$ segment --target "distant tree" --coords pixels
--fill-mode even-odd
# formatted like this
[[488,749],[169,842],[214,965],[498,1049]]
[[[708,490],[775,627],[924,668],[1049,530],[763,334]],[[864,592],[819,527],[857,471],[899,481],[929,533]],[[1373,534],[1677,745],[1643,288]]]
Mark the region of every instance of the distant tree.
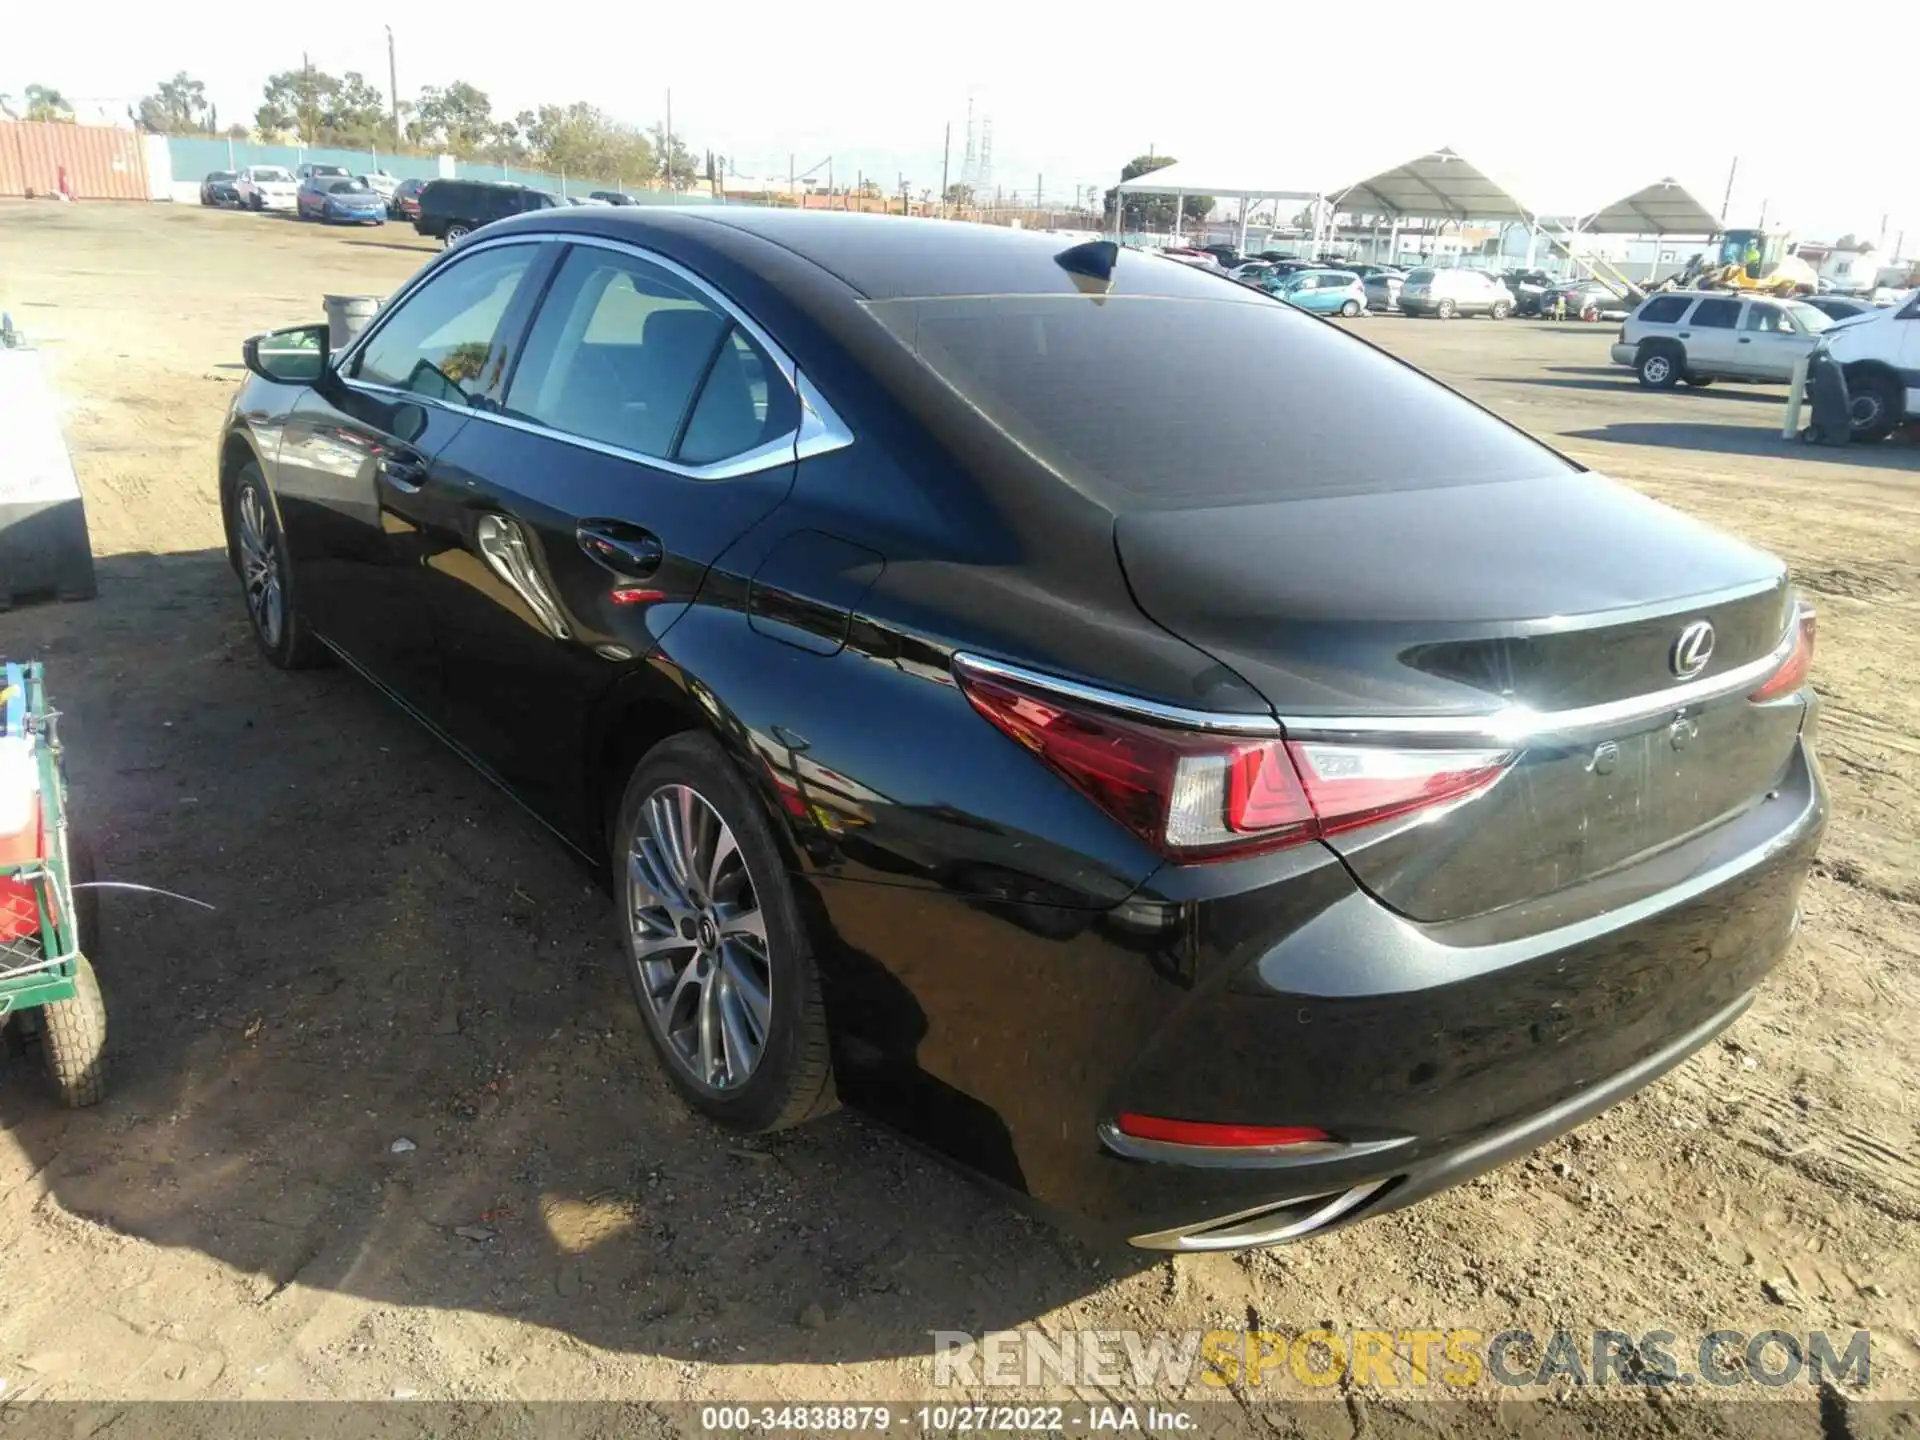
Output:
[[238,140],[245,140],[250,138],[251,132],[244,124],[236,123],[226,128],[225,133],[227,137]]
[[416,109],[415,136],[422,143],[440,146],[457,155],[469,157],[498,142],[500,126],[492,117],[490,97],[484,92],[466,81],[456,80],[444,88],[429,86],[422,89]]
[[960,208],[969,208],[975,204],[974,186],[963,183],[953,183],[948,186],[945,198],[949,206]]
[[74,117],[72,107],[58,89],[29,83],[24,89],[25,119],[32,121],[72,121]]
[[328,101],[340,83],[337,78],[308,67],[270,74],[263,88],[263,101],[256,111],[256,125],[264,133],[291,133],[309,144],[317,141]]
[[154,93],[140,98],[138,119],[143,128],[162,134],[181,134],[205,132],[213,128],[212,111],[207,101],[204,83],[180,71],[171,79],[160,82]]
[[1859,240],[1854,233],[1850,232],[1841,236],[1835,243],[1833,248],[1838,251],[1848,251],[1858,253],[1870,253],[1874,247],[1872,243]]
[[663,124],[656,123],[649,132],[657,174],[673,189],[687,189],[698,176],[698,168],[693,155],[680,135],[668,136]]
[[[1123,217],[1126,223],[1153,229],[1173,229],[1175,222],[1175,208],[1173,195],[1130,194],[1114,189],[1105,191],[1104,212],[1109,218],[1114,215],[1116,205],[1124,201]],[[1122,168],[1120,179],[1123,183],[1174,164],[1174,158],[1148,154],[1134,157]],[[1213,208],[1215,201],[1211,196],[1188,195],[1181,198],[1180,215],[1187,220],[1203,219]]]
[[368,144],[389,133],[388,102],[384,93],[357,71],[344,72],[326,100],[321,117],[322,138],[357,147]]

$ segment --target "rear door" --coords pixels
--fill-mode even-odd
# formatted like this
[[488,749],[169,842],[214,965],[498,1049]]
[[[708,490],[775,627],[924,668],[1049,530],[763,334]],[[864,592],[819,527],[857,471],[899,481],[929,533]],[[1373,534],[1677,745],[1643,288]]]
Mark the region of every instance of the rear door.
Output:
[[431,719],[441,716],[439,673],[429,601],[436,560],[431,539],[438,456],[468,423],[491,375],[504,361],[495,339],[533,265],[539,246],[521,243],[471,253],[440,267],[402,298],[357,347],[346,353],[335,375],[303,396],[286,423],[276,465],[275,487],[303,609],[316,630],[387,688]]
[[1737,344],[1737,328],[1741,317],[1742,301],[1727,297],[1707,297],[1699,300],[1676,332],[1685,349],[1689,368],[1712,375],[1744,376],[1750,373],[1742,364],[1742,347]]
[[770,341],[710,287],[676,266],[625,247],[580,241],[567,251],[546,291],[499,402],[443,451],[440,462],[459,499],[445,512],[436,613],[453,732],[524,799],[566,832],[591,840],[598,821],[581,802],[590,718],[607,690],[642,659],[694,598],[716,556],[783,501],[791,485],[800,411],[788,362],[776,358]]

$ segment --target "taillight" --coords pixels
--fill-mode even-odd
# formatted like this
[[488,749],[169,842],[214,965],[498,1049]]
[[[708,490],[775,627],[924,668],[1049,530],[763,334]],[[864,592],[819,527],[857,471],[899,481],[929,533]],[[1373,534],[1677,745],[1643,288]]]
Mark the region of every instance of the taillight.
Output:
[[1779,669],[1758,689],[1749,695],[1750,701],[1757,703],[1778,699],[1796,692],[1806,683],[1812,662],[1816,635],[1816,613],[1812,607],[1802,603],[1799,609],[1792,649]]
[[1178,1120],[1127,1112],[1118,1117],[1117,1128],[1123,1135],[1165,1143],[1203,1147],[1246,1148],[1323,1144],[1334,1139],[1329,1133],[1314,1126],[1270,1126]]
[[1464,799],[1494,783],[1512,759],[1512,751],[1411,748],[1220,734],[1117,713],[971,669],[963,661],[954,672],[974,708],[1162,855],[1178,861],[1209,861],[1277,849]]

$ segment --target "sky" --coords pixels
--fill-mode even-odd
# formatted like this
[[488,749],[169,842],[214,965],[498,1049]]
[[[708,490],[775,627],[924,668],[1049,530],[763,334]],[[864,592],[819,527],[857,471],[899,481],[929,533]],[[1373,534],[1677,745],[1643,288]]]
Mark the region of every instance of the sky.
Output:
[[[1285,11],[1254,27],[1242,13],[1144,0],[1096,5],[990,0],[935,6],[826,0],[677,5],[469,0],[452,7],[384,0],[331,0],[324,6],[159,7],[116,0],[11,0],[0,57],[0,94],[48,83],[74,99],[130,102],[182,68],[205,82],[223,120],[251,118],[266,73],[310,62],[333,73],[356,68],[385,90],[387,24],[395,30],[401,97],[461,78],[489,92],[497,114],[580,99],[642,126],[664,118],[670,89],[674,130],[695,150],[728,154],[739,174],[784,178],[789,167],[845,183],[864,173],[889,188],[938,189],[945,127],[953,127],[949,179],[960,180],[968,102],[993,121],[994,181],[1005,189],[1065,198],[1078,186],[1112,183],[1129,157],[1149,151],[1224,169],[1261,189],[1346,183],[1417,153],[1449,145],[1543,214],[1579,213],[1671,174],[1718,209],[1737,155],[1728,222],[1784,224],[1806,239],[1881,238],[1920,253],[1920,166],[1913,163],[1907,7],[1885,0],[1858,0],[1820,38],[1848,54],[1844,69],[1794,58],[1769,20],[1766,40],[1745,44],[1716,24],[1664,25],[1656,8],[1604,25],[1570,12],[1538,25],[1390,0],[1367,4],[1345,50],[1315,39],[1290,55]],[[1439,42],[1451,36],[1462,46],[1454,61]],[[1418,43],[1389,43],[1403,25]]]

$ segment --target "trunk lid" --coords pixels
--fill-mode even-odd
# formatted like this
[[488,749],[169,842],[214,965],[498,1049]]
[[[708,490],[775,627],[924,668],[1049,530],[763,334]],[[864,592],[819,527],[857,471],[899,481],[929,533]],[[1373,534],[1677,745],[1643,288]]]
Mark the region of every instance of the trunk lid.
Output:
[[[1569,473],[1526,480],[1122,514],[1116,522],[1117,551],[1139,604],[1159,623],[1213,655],[1261,691],[1298,739],[1314,734],[1368,745],[1478,747],[1494,742],[1472,733],[1472,718],[1507,710],[1498,744],[1515,756],[1499,782],[1472,799],[1329,839],[1376,898],[1419,921],[1455,920],[1553,892],[1655,853],[1749,808],[1773,788],[1790,761],[1803,710],[1799,703],[1750,704],[1751,684],[1701,701],[1688,698],[1775,652],[1792,624],[1792,598],[1779,561],[1595,475]],[[1676,643],[1699,620],[1713,627],[1712,653],[1700,667],[1676,674]],[[1579,725],[1526,726],[1524,712],[1585,712]],[[1632,708],[1625,719],[1593,707]]]

